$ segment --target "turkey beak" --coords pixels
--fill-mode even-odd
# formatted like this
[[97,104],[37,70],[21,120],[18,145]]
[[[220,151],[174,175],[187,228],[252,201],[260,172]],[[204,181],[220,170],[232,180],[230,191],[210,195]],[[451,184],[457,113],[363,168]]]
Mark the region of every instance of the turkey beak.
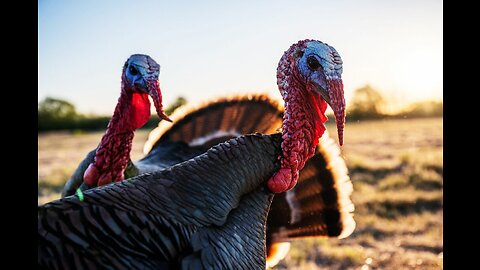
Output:
[[321,92],[322,96],[332,109],[333,110],[336,122],[339,142],[340,145],[343,145],[343,135],[345,122],[346,108],[346,104],[344,96],[344,90],[343,83],[341,79],[326,79],[327,82],[328,94]]
[[[152,97],[157,113],[160,118],[170,122],[172,122],[172,120],[164,113],[163,109],[162,100],[162,96],[160,88],[158,79],[154,76],[146,76],[142,79],[141,79],[139,83],[145,85],[145,88],[150,96]],[[137,83],[136,81],[135,84]]]
[[345,113],[346,107],[345,103],[344,94],[343,83],[341,79],[325,79],[326,83],[326,87],[323,87],[319,84],[315,84],[317,90],[325,101],[329,104],[332,109],[333,110],[337,126],[337,130],[339,142],[340,145],[343,145],[343,134],[345,122]]

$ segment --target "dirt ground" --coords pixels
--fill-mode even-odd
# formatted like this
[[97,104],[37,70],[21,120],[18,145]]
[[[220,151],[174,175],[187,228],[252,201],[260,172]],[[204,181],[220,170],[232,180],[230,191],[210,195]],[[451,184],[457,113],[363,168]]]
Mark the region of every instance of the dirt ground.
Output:
[[[365,121],[346,124],[344,145],[342,150],[354,188],[352,199],[355,205],[355,220],[357,224],[355,231],[346,239],[309,239],[294,241],[288,256],[273,269],[443,269],[443,118],[429,118],[427,119],[411,119]],[[85,133],[42,133],[38,137],[38,205],[59,198],[62,186],[85,155],[98,144],[103,132]],[[136,133],[133,144],[132,160],[142,157],[142,147],[148,135],[149,130],[141,130]],[[332,138],[336,138],[336,127],[329,122],[327,129]]]

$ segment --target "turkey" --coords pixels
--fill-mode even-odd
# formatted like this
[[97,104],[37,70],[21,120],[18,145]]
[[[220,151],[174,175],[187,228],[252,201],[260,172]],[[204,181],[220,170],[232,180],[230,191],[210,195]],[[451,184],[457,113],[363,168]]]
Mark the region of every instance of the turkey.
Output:
[[121,92],[114,113],[100,142],[98,147],[89,153],[86,158],[79,166],[72,176],[67,182],[62,193],[62,197],[73,194],[83,181],[88,186],[103,185],[115,181],[119,181],[125,178],[124,172],[128,162],[135,130],[143,126],[150,119],[150,103],[148,95],[152,97],[158,116],[163,120],[172,121],[163,113],[162,96],[158,79],[160,70],[160,66],[148,55],[134,54],[129,57],[123,66],[121,78]]
[[[267,259],[267,265],[271,267],[277,264],[288,252],[290,241],[307,237],[333,237],[344,238],[351,234],[356,226],[352,216],[354,206],[350,200],[350,195],[353,189],[344,160],[340,156],[340,150],[334,140],[325,133],[320,139],[316,147],[314,156],[307,161],[304,168],[300,172],[297,186],[285,193],[278,193],[274,198],[269,211],[266,229]],[[282,124],[283,107],[275,100],[264,94],[251,94],[247,95],[222,98],[197,105],[185,105],[172,113],[173,125],[161,121],[158,127],[150,132],[148,139],[144,146],[144,151],[148,155],[135,164],[153,163],[164,164],[164,159],[168,156],[174,155],[179,156],[185,153],[168,153],[171,145],[179,144],[188,145],[188,149],[207,149],[217,144],[244,134],[259,132],[263,134],[275,133]]]
[[[195,134],[207,134],[208,136],[192,136],[189,143],[175,141],[175,129],[180,130],[180,121],[153,143],[151,153],[162,149],[160,156],[190,156],[195,158],[182,162],[170,161],[173,165],[117,183],[86,191],[82,201],[74,195],[39,207],[39,264],[51,268],[62,268],[82,265],[89,268],[112,266],[116,268],[174,268],[181,266],[186,269],[209,268],[265,268],[265,249],[266,241],[275,250],[279,241],[288,241],[295,238],[317,235],[346,237],[353,229],[354,223],[351,217],[352,206],[348,197],[352,187],[338,153],[328,154],[328,140],[315,147],[324,130],[326,99],[330,104],[334,104],[340,139],[344,116],[338,109],[344,106],[343,96],[339,94],[341,69],[334,67],[337,76],[327,73],[322,76],[316,71],[330,68],[316,66],[315,60],[301,61],[312,56],[320,63],[331,61],[341,62],[336,54],[327,51],[333,58],[323,59],[325,49],[335,50],[324,43],[307,40],[295,44],[286,52],[279,65],[279,87],[286,102],[286,108],[283,124],[283,134],[238,136],[240,132],[206,132],[203,125],[197,125],[185,120],[184,124],[190,125]],[[300,173],[299,186],[276,196],[268,220],[273,225],[266,225],[269,206],[273,197],[269,178],[286,164],[299,170],[305,165],[305,177]],[[238,118],[237,126],[256,124],[251,118]],[[316,152],[322,165],[306,162]],[[237,138],[217,145],[205,152],[206,146],[233,137]],[[307,149],[313,143],[312,153],[305,154],[298,150]],[[292,148],[293,142],[287,138],[296,138],[299,142]],[[229,122],[224,118],[218,118],[217,123]],[[327,94],[314,93],[316,87]],[[299,207],[306,207],[309,212],[302,213]],[[148,156],[142,160],[155,159],[155,155]],[[285,69],[285,61],[290,67],[294,72]],[[318,218],[309,218],[312,212],[317,214]],[[265,227],[271,232],[266,238]],[[336,93],[329,93],[331,85]],[[292,156],[300,160],[284,159]],[[260,113],[256,119],[264,119]],[[315,197],[317,202],[308,202]],[[307,66],[302,69],[302,61]],[[336,164],[339,169],[331,168]]]

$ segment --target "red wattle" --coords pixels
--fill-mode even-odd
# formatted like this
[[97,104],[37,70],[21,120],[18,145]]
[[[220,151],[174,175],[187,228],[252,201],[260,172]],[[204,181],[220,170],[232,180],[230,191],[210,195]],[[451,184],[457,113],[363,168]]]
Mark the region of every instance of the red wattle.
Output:
[[110,174],[110,172],[109,174],[108,172],[103,174],[98,178],[98,182],[97,185],[100,186],[108,184],[112,182],[112,178]]
[[98,169],[95,165],[94,163],[91,163],[86,170],[83,177],[84,181],[87,185],[91,187],[93,186],[97,186],[97,181],[100,174],[100,173]]
[[113,115],[109,123],[106,131],[99,144],[93,163],[89,165],[84,174],[84,182],[91,187],[104,185],[116,181],[121,181],[123,178],[123,173],[128,163],[130,153],[135,130],[145,124],[150,119],[150,103],[147,93],[135,92],[126,85],[122,85],[122,91]]
[[[286,100],[287,105],[285,110],[283,126],[282,147],[283,156],[281,160],[281,170],[268,180],[267,185],[271,191],[277,193],[286,191],[292,189],[296,184],[298,180],[299,172],[304,166],[307,160],[313,156],[315,148],[318,143],[318,139],[322,136],[326,129],[324,123],[327,119],[324,113],[327,107],[326,101],[322,99],[319,94],[299,87],[295,88],[292,87]],[[289,85],[296,85],[293,82]]]
[[129,107],[127,112],[129,119],[129,123],[132,130],[136,130],[146,124],[150,118],[151,113],[150,112],[150,102],[148,98],[148,93],[133,92],[132,94],[131,103]]
[[267,185],[271,191],[277,193],[286,191],[294,187],[298,180],[299,172],[304,166],[307,160],[312,157],[319,139],[322,136],[326,129],[324,124],[327,119],[325,112],[327,106],[326,102],[314,88],[299,75],[296,66],[295,50],[305,45],[308,40],[300,42],[286,51],[279,64],[277,71],[277,82],[281,94],[285,102],[285,111],[283,119],[282,132],[282,153],[280,165],[280,170],[268,180]]
[[[288,190],[290,186],[292,187],[296,184],[296,180],[291,181],[292,177],[291,172],[289,168],[282,168],[273,176],[268,180],[267,185],[270,190],[275,193],[279,193]],[[291,182],[295,184],[291,185]]]
[[158,79],[153,76],[146,78],[148,93],[142,91],[134,88],[134,86],[129,84],[124,68],[122,75],[121,93],[113,115],[109,123],[106,131],[100,142],[93,162],[89,166],[84,174],[84,182],[91,187],[104,185],[112,182],[124,180],[124,171],[127,166],[131,149],[135,130],[145,125],[150,118],[150,102],[147,94],[151,95],[157,112],[162,119],[171,120],[163,113],[162,100]]

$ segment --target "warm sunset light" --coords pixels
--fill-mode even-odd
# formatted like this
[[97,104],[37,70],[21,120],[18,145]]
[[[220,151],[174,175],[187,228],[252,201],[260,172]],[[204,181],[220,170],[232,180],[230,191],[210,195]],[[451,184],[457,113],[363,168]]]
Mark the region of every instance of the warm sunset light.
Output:
[[433,51],[428,48],[417,47],[407,51],[405,51],[397,55],[390,64],[390,71],[394,78],[393,82],[397,89],[408,91],[406,95],[409,101],[433,98],[442,98],[442,56],[441,51]]
[[[294,5],[287,1],[250,1],[234,3],[221,2],[207,3],[192,2],[188,4],[142,1],[134,4],[126,2],[70,1],[62,2],[40,1],[38,17],[39,57],[38,70],[39,82],[38,97],[39,101],[49,96],[70,100],[83,113],[111,114],[117,99],[119,82],[118,72],[127,56],[133,53],[146,53],[158,60],[161,66],[160,83],[165,92],[164,100],[167,105],[180,95],[190,101],[197,102],[220,95],[246,92],[267,92],[280,98],[276,84],[275,71],[280,56],[289,45],[298,40],[306,38],[318,39],[334,45],[344,59],[344,74],[345,96],[348,102],[357,88],[370,84],[384,95],[392,107],[399,107],[419,99],[442,99],[442,6],[440,1],[405,1],[395,2],[375,1],[345,1],[339,2],[301,1]],[[143,15],[135,18],[133,23],[129,18],[132,10],[142,10]]]
[[443,269],[443,0],[362,0],[324,1],[320,0],[204,1],[38,0],[38,236],[38,267],[52,269],[219,269],[314,270],[353,269]]

